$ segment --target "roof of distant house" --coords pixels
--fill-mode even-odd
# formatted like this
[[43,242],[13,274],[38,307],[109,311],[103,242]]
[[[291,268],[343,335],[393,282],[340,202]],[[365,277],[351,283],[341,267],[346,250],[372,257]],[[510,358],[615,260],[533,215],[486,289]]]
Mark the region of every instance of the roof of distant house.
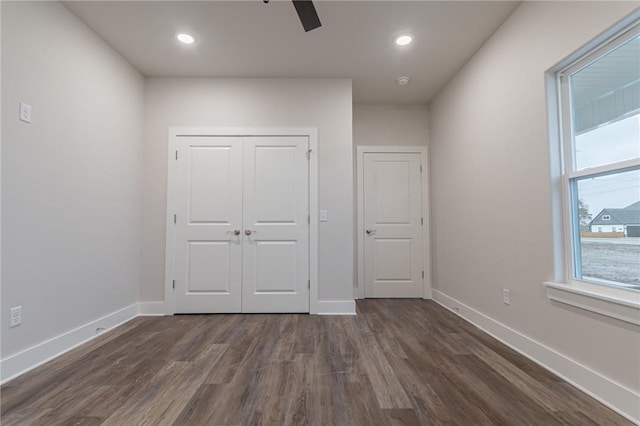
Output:
[[[610,208],[604,209],[591,221],[590,225],[640,225],[640,201],[639,201],[623,208]],[[609,220],[603,220],[602,217],[609,214],[610,218]]]

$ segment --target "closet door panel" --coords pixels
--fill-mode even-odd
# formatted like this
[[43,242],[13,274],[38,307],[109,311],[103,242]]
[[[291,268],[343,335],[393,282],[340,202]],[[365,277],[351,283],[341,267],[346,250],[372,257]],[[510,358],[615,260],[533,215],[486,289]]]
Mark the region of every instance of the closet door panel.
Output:
[[176,313],[216,313],[241,311],[242,236],[233,232],[242,228],[242,139],[235,137],[178,137],[177,141],[176,196],[177,205],[175,229],[175,281],[174,300]]
[[308,168],[308,137],[248,137],[244,139],[243,232],[243,257],[242,312],[309,312],[309,281]]

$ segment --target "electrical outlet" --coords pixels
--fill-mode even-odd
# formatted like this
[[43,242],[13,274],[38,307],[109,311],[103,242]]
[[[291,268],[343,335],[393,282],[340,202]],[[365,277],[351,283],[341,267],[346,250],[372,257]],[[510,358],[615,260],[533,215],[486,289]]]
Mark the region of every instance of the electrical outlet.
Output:
[[9,326],[11,327],[15,327],[20,325],[22,321],[22,309],[21,305],[16,307],[10,309],[10,322]]
[[507,305],[510,305],[510,293],[509,289],[503,289],[503,303]]
[[21,102],[20,105],[19,119],[24,122],[29,123],[31,123],[31,107],[30,105],[23,102]]

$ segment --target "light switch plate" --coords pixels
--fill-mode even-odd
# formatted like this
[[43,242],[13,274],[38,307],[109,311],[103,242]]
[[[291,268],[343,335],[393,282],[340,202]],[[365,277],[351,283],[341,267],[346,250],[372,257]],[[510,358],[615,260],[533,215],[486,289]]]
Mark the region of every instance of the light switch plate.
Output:
[[328,215],[327,210],[320,210],[319,214],[319,218],[321,222],[327,222],[328,220]]
[[24,122],[29,123],[31,123],[31,119],[32,115],[31,106],[28,104],[21,102],[20,104],[19,119]]

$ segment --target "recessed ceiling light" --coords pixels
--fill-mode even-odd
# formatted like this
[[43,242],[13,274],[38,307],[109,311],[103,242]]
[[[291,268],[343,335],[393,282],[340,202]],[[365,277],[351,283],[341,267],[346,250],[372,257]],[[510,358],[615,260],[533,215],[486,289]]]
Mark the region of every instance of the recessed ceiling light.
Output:
[[187,33],[178,33],[176,36],[177,39],[181,42],[185,44],[192,44],[195,42],[195,38],[191,35]]
[[411,43],[413,39],[413,35],[408,33],[403,33],[405,34],[400,34],[395,37],[394,40],[396,45],[403,46],[407,45]]
[[396,80],[397,84],[401,85],[405,85],[409,83],[410,79],[410,78],[406,76],[401,76],[403,77],[398,77]]

